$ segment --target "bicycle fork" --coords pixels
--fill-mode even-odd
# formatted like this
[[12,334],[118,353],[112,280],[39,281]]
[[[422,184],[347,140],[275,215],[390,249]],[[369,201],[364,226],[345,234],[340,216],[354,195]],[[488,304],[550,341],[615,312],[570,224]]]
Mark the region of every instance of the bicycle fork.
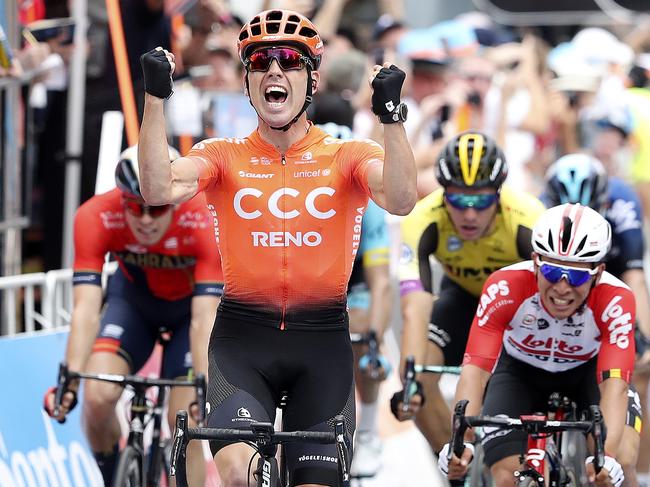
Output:
[[[524,466],[523,470],[518,470],[514,472],[515,479],[519,482],[523,482],[527,479],[534,479],[539,487],[545,487],[546,450],[547,436],[532,434],[528,436],[526,453],[521,458],[521,462]],[[546,418],[544,415],[543,419],[545,422]]]

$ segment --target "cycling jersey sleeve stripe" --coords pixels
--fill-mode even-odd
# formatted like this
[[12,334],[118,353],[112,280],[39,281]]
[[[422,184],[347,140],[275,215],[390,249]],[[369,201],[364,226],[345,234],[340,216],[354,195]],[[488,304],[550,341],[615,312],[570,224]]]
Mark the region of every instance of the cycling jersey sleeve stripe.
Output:
[[410,293],[417,291],[424,291],[424,287],[420,280],[406,280],[400,282],[400,296],[404,296]]
[[91,272],[78,271],[74,272],[72,281],[73,285],[89,284],[101,286],[101,273]]
[[363,255],[363,267],[369,267],[389,264],[389,248],[378,248],[365,251]]
[[193,294],[195,296],[209,295],[214,296],[221,297],[223,294],[223,290],[224,286],[223,283],[196,283]]

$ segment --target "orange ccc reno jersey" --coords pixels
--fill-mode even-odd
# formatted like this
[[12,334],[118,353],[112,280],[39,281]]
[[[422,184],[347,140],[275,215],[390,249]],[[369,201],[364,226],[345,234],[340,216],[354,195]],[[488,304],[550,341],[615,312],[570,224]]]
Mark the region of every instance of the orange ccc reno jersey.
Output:
[[246,139],[211,139],[198,143],[187,155],[199,162],[199,190],[205,191],[208,206],[218,223],[218,241],[221,252],[225,286],[220,312],[222,317],[228,315],[278,327],[308,327],[312,329],[341,326],[347,322],[346,303],[346,289],[352,266],[360,242],[361,222],[370,194],[367,179],[367,171],[373,164],[383,165],[383,148],[371,141],[340,140],[329,136],[317,127],[311,126],[306,136],[282,154],[255,131]]
[[171,301],[181,299],[191,295],[221,295],[222,279],[219,254],[214,244],[215,232],[211,216],[207,210],[203,197],[196,197],[176,207],[169,227],[158,243],[146,247],[138,242],[126,223],[120,190],[114,190],[92,197],[77,210],[74,226],[74,240],[75,252],[73,284],[101,284],[101,274],[106,254],[110,252],[117,260],[121,270],[128,279],[140,288],[148,291],[155,297]]

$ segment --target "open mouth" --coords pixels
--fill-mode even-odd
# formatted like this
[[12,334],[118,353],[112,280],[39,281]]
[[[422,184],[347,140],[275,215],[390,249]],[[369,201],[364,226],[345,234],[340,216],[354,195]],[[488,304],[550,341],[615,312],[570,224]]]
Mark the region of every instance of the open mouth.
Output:
[[284,87],[278,86],[271,86],[267,87],[264,95],[266,100],[269,104],[278,106],[285,102],[287,98],[287,91]]
[[571,305],[573,301],[573,299],[565,299],[554,297],[551,296],[550,299],[554,306],[558,307],[559,308],[563,308],[567,307]]
[[158,231],[154,228],[138,228],[137,230],[140,234],[148,237],[154,235],[155,235],[156,231]]
[[478,227],[473,225],[461,225],[461,227],[460,227],[463,233],[468,234],[472,234],[478,231]]

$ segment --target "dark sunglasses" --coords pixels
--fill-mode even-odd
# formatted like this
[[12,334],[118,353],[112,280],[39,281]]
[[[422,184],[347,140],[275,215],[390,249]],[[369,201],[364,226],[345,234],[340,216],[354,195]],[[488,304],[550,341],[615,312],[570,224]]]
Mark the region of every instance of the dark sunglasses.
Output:
[[445,193],[445,198],[449,204],[455,208],[461,210],[472,208],[478,211],[484,210],[495,204],[498,198],[498,194],[474,194],[452,193]]
[[256,50],[247,58],[244,64],[249,71],[259,71],[264,72],[269,69],[273,59],[277,61],[281,69],[285,71],[290,70],[298,70],[304,68],[308,63],[311,67],[311,60],[302,53],[294,49],[287,47],[269,47]]
[[593,275],[597,274],[598,269],[589,269],[566,266],[562,266],[541,261],[538,257],[537,261],[540,271],[546,280],[552,284],[557,283],[564,277],[572,287],[577,287],[586,283]]
[[130,199],[124,199],[123,202],[124,207],[128,212],[137,217],[142,217],[145,213],[153,218],[157,218],[163,215],[169,211],[172,207],[174,206],[170,204],[166,205],[154,206],[149,206],[134,200]]

